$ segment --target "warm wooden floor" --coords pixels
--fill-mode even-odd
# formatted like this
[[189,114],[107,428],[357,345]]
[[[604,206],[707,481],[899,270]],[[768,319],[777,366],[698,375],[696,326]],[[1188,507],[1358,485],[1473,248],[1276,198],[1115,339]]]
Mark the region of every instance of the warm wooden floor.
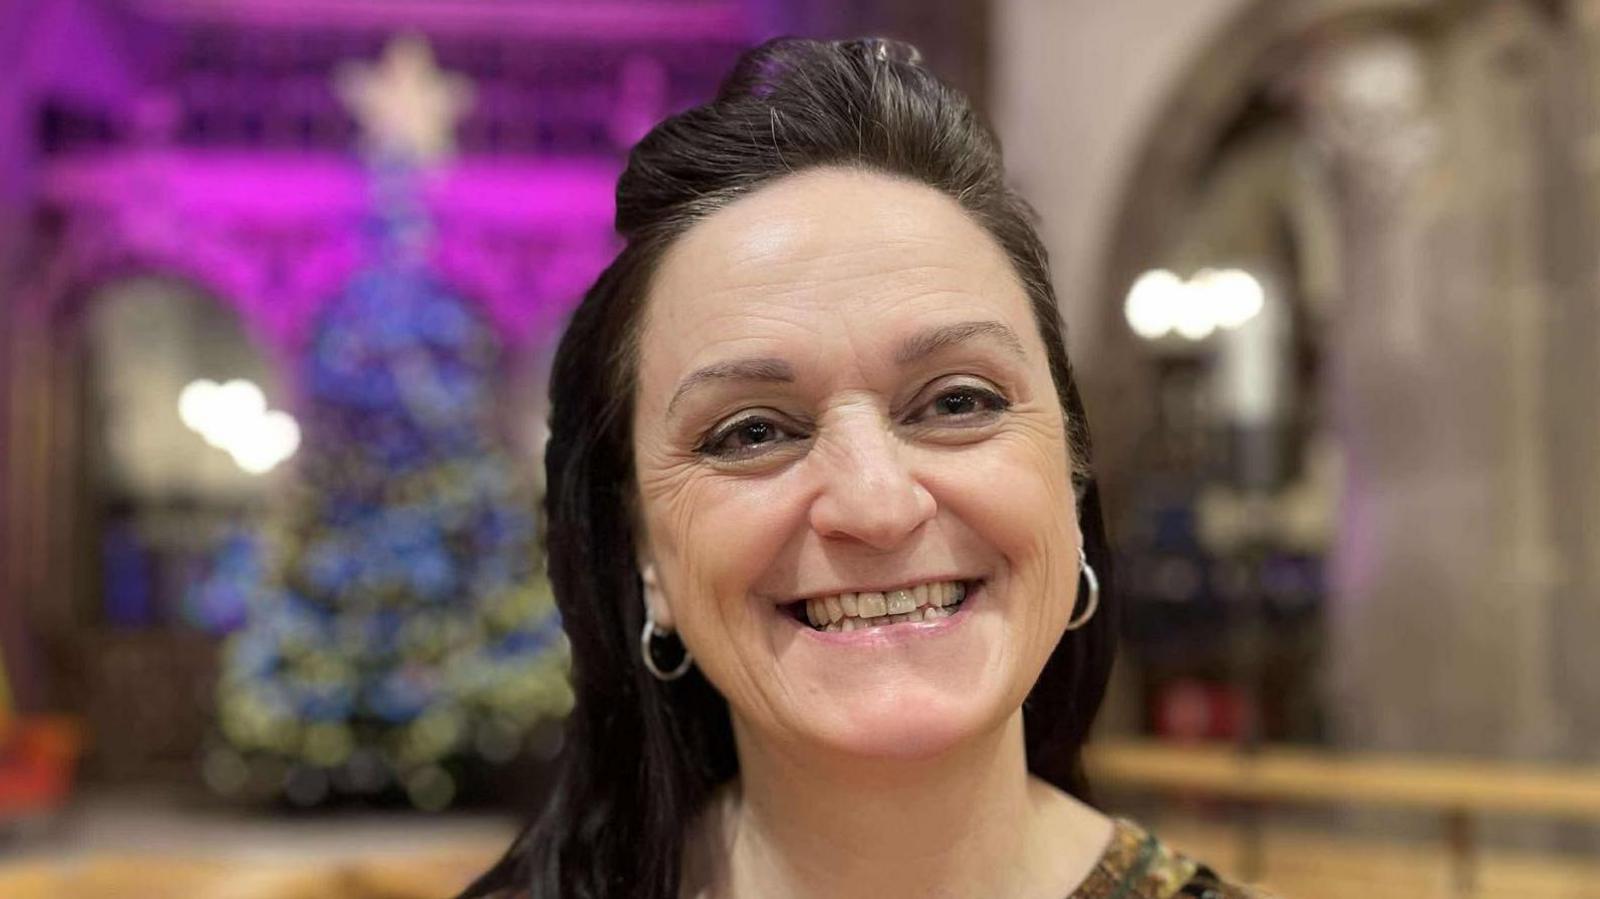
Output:
[[388,813],[311,814],[295,817],[246,814],[156,791],[89,797],[56,820],[41,823],[0,844],[0,899],[342,899],[444,899],[455,894],[505,849],[515,829],[513,821],[499,815],[452,815],[436,817]]
[[[174,813],[120,807],[83,814],[60,835],[58,851],[35,851],[0,862],[0,897],[11,899],[446,899],[486,866],[505,844],[509,823],[490,819],[311,820],[186,818]],[[1480,857],[1475,888],[1469,895],[1456,892],[1444,843],[1391,844],[1297,827],[1268,827],[1261,882],[1285,899],[1576,899],[1600,899],[1600,861],[1490,850]],[[1149,822],[1164,839],[1227,872],[1240,870],[1236,832],[1228,825],[1170,816]]]
[[302,862],[223,861],[131,856],[109,856],[67,861],[37,861],[0,865],[0,895],[10,899],[267,899],[445,899],[452,896],[491,861],[494,851],[476,846],[441,850],[422,857],[377,857],[339,862],[312,861]]

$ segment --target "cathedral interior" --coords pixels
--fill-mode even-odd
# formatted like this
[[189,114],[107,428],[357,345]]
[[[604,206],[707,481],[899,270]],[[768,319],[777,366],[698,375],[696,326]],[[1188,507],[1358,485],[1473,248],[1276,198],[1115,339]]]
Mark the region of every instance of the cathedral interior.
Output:
[[[1582,0],[406,0],[0,0],[0,309],[0,894],[9,897],[434,897],[452,895],[495,858],[540,795],[571,704],[565,647],[538,554],[549,362],[568,314],[617,249],[612,192],[629,148],[662,117],[708,100],[739,52],[774,35],[903,38],[995,124],[1013,183],[1038,211],[1087,413],[1117,567],[1122,646],[1086,764],[1103,807],[1158,824],[1171,841],[1287,898],[1600,897],[1600,363],[1600,2]],[[412,609],[330,613],[316,597],[353,594],[401,583]],[[288,587],[267,575],[285,557],[304,561]],[[272,679],[285,664],[311,674],[290,689]],[[352,667],[380,642],[392,665]],[[340,716],[356,694],[369,713],[358,726]]]

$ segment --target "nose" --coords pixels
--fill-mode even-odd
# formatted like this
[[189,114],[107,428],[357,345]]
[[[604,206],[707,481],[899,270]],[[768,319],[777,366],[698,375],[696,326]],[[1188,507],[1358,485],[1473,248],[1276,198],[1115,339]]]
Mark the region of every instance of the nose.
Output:
[[880,550],[893,549],[936,513],[936,500],[906,464],[905,448],[884,426],[855,428],[847,435],[838,435],[835,452],[818,454],[816,459],[822,470],[823,486],[810,507],[811,527],[824,537],[857,540]]

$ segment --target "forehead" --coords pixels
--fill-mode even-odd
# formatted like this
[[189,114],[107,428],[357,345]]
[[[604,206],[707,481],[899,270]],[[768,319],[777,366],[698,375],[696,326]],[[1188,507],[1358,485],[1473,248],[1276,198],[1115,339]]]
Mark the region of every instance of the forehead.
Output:
[[642,346],[644,356],[695,356],[696,350],[731,341],[792,338],[795,327],[817,326],[819,316],[865,328],[891,326],[895,318],[946,315],[1000,319],[1027,339],[1035,333],[1025,293],[1002,248],[955,201],[929,186],[879,173],[845,169],[819,169],[787,177],[727,206],[688,229],[666,253],[652,283]]

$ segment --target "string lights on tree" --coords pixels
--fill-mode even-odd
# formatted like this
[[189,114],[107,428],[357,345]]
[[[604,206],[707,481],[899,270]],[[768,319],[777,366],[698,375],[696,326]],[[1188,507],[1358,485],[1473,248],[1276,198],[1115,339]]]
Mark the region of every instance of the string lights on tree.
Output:
[[[214,621],[230,622],[229,601],[246,605],[229,643],[218,690],[222,736],[205,759],[205,777],[219,793],[280,795],[299,805],[317,804],[340,794],[398,794],[426,811],[448,807],[475,769],[516,756],[540,722],[563,716],[572,701],[566,678],[567,648],[541,566],[530,480],[508,452],[497,424],[498,340],[491,326],[437,278],[431,265],[432,223],[419,186],[424,169],[448,158],[452,126],[471,93],[464,80],[438,71],[425,44],[407,37],[392,45],[377,68],[347,70],[341,88],[367,132],[364,160],[371,190],[368,263],[329,305],[306,348],[299,373],[303,435],[292,484],[265,536],[233,541],[218,570],[229,583],[214,583],[191,604]],[[224,435],[244,427],[217,410],[246,408],[259,418],[271,415],[236,385],[196,386],[188,404],[195,420]]]

